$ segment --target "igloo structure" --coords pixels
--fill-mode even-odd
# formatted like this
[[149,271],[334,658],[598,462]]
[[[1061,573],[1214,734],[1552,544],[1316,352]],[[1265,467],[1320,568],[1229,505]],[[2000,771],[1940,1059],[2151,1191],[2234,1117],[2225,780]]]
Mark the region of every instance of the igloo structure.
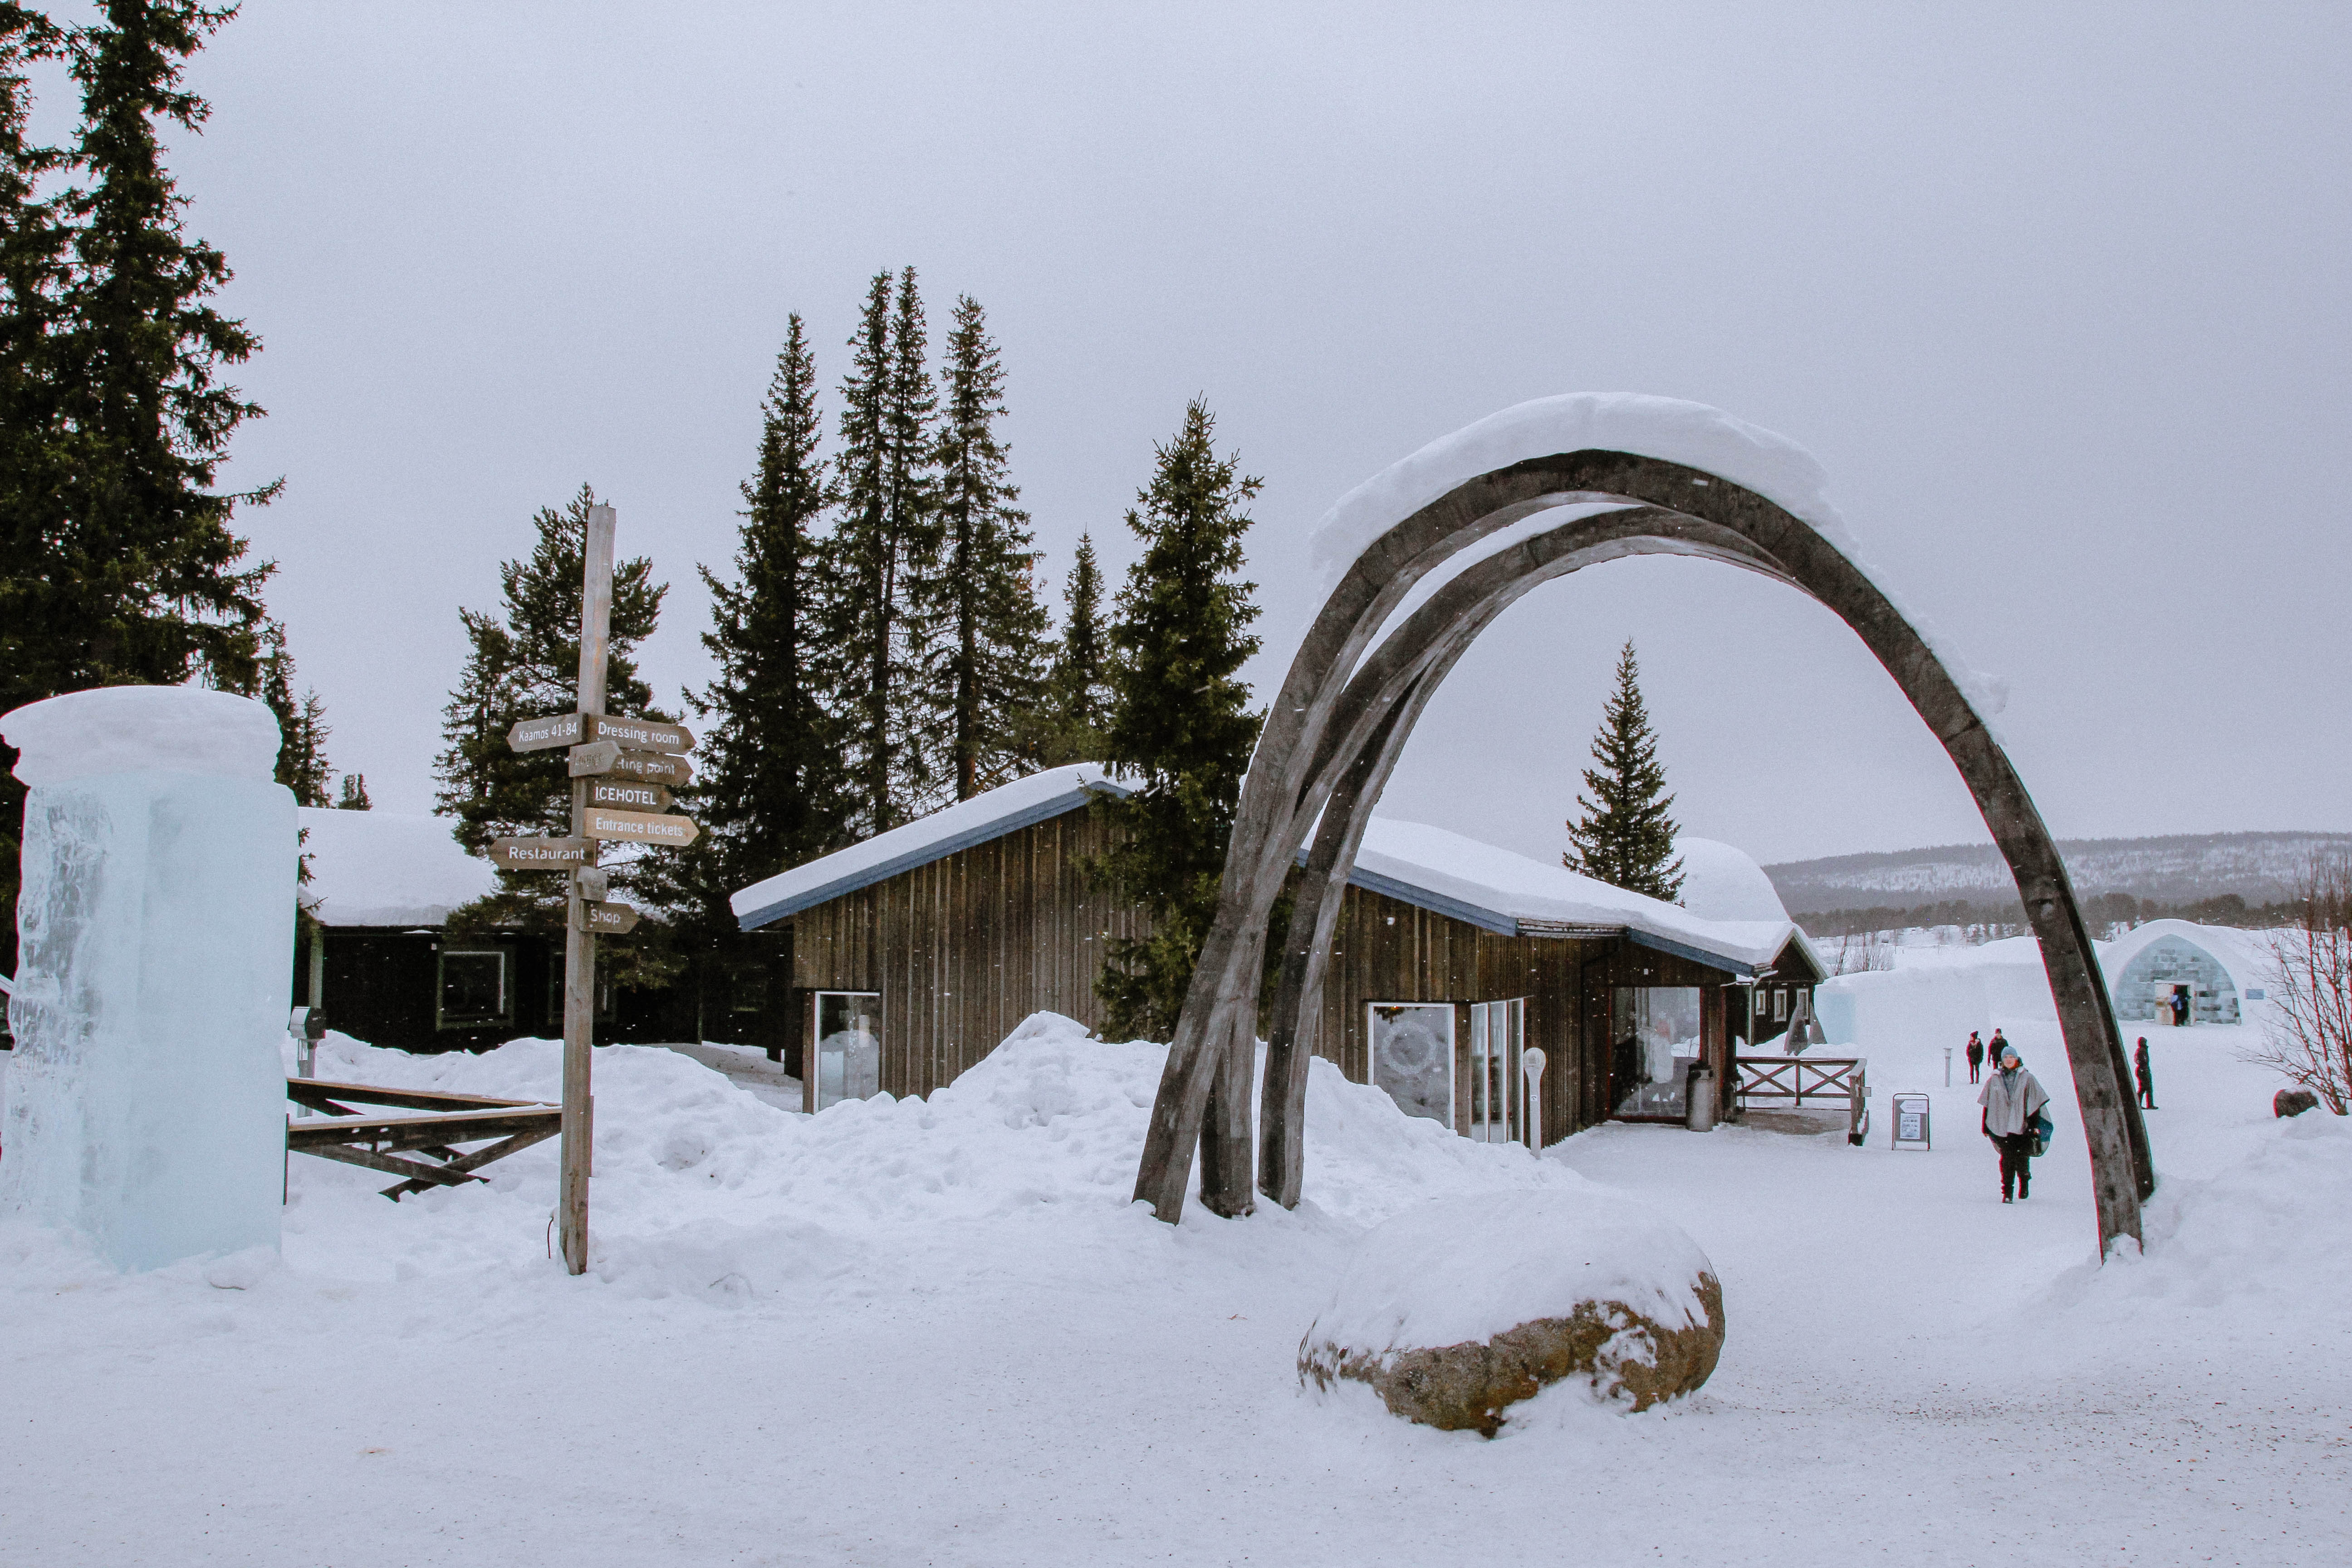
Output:
[[2126,1022],[2171,1022],[2170,1003],[2177,990],[2185,990],[2190,1000],[2190,1022],[2200,1024],[2235,1024],[2242,1021],[2242,1000],[2263,999],[2267,960],[2252,933],[2168,919],[2148,921],[2126,932],[2103,955],[2116,1018]]
[[294,797],[272,777],[280,735],[264,704],[213,690],[130,686],[68,694],[0,715],[0,735],[23,752],[14,771],[27,784],[19,903],[20,959],[9,1006],[16,1045],[0,1162],[0,1205],[87,1236],[119,1268],[143,1270],[186,1258],[277,1246],[279,1231],[285,1108],[282,1056],[297,891],[299,847]]

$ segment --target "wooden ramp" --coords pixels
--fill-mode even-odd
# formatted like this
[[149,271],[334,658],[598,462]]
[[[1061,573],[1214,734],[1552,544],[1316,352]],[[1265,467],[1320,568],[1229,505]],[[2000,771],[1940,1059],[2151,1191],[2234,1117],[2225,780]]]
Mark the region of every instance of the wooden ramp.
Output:
[[[405,1089],[289,1078],[288,1099],[325,1115],[323,1120],[289,1120],[286,1149],[403,1176],[382,1194],[392,1200],[437,1185],[453,1186],[485,1179],[474,1173],[478,1168],[559,1133],[562,1115],[560,1106],[429,1090]],[[362,1110],[357,1107],[384,1107],[423,1114],[386,1114]],[[484,1143],[467,1152],[458,1145]]]

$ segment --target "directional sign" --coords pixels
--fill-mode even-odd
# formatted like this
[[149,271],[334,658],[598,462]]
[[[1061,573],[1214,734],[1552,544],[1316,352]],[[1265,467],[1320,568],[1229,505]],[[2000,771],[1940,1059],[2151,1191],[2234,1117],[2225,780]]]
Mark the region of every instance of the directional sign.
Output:
[[672,804],[671,792],[657,784],[597,776],[589,783],[587,801],[591,806],[603,806],[646,812],[666,812]]
[[656,752],[625,750],[611,740],[600,740],[571,748],[569,758],[570,775],[574,778],[611,776],[645,784],[683,785],[692,777],[691,764],[682,757]]
[[682,725],[657,721],[621,717],[591,715],[586,717],[586,727],[577,739],[583,741],[610,740],[633,749],[675,753],[690,752],[696,742],[691,732]]
[[583,739],[581,725],[583,715],[575,712],[520,721],[510,729],[509,738],[510,748],[518,752],[530,752],[574,745]]
[[580,904],[581,917],[579,929],[593,934],[622,935],[633,930],[641,918],[639,911],[631,906],[615,902],[583,901]]
[[586,837],[503,837],[494,840],[490,849],[493,860],[505,868],[519,870],[558,871],[584,866],[590,843]]
[[690,844],[698,837],[698,826],[686,816],[607,809],[591,806],[584,811],[584,832],[591,838],[646,843],[677,847]]

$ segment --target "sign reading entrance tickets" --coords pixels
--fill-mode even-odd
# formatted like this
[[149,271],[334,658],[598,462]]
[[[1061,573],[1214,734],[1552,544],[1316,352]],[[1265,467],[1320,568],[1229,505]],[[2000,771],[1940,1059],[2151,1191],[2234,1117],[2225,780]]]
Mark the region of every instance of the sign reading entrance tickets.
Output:
[[684,816],[591,807],[584,811],[584,832],[591,838],[677,846],[691,844],[699,836],[696,823]]
[[1929,1097],[1925,1094],[1898,1094],[1892,1096],[1893,1127],[1892,1146],[1896,1149],[1927,1150],[1930,1146]]

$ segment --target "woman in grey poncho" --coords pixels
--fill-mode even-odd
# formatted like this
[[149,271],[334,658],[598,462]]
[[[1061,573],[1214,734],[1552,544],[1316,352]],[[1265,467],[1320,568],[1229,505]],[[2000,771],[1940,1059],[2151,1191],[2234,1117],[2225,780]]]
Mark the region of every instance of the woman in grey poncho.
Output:
[[2022,1069],[2021,1058],[2013,1047],[2004,1047],[1999,1059],[2000,1070],[1988,1076],[1980,1091],[1979,1103],[1984,1109],[1982,1129],[1998,1146],[2003,1202],[2028,1196],[2033,1122],[2050,1098],[2032,1074]]

